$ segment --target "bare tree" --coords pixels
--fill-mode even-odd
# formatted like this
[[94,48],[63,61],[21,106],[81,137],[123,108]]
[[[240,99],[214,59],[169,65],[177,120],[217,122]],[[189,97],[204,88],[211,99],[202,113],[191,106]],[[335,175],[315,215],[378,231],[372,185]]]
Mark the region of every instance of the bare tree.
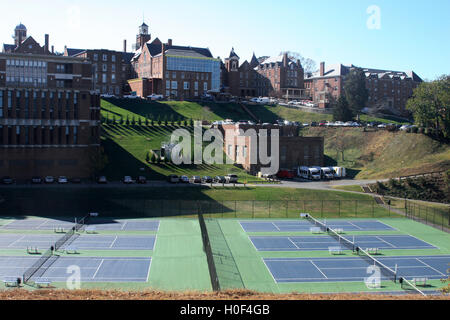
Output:
[[307,58],[303,57],[300,53],[288,51],[286,52],[281,52],[281,54],[287,53],[289,58],[293,60],[300,60],[301,63],[305,72],[305,73],[309,73],[316,72],[317,70],[317,66],[315,61],[309,58]]

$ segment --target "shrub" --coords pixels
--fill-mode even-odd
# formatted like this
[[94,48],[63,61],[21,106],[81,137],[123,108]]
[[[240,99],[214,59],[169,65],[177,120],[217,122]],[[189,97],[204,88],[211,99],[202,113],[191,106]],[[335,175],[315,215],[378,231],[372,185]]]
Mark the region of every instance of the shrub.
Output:
[[419,128],[418,129],[418,133],[420,134],[424,134],[425,132],[425,128],[421,127]]
[[411,129],[412,133],[416,133],[417,135],[418,131],[418,127],[412,127]]

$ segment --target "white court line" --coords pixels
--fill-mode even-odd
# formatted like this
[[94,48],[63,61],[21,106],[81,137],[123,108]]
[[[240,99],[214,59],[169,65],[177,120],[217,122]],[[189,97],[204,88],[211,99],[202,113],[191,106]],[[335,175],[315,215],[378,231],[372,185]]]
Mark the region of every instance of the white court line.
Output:
[[118,236],[115,236],[115,238],[111,243],[110,247],[108,248],[112,248],[112,247],[117,240],[118,238]]
[[269,272],[271,276],[275,283],[279,283],[278,282],[274,277],[270,268],[268,267],[264,258],[262,258],[263,263],[265,264],[266,268]]
[[279,231],[281,231],[278,227],[274,222],[270,223]]
[[297,244],[293,242],[289,236],[288,239],[297,249],[302,249],[296,245]]
[[322,272],[320,268],[318,268],[316,264],[311,260],[308,261],[327,279],[329,278]]
[[422,263],[426,266],[440,274],[445,277],[446,277],[448,276],[444,274],[438,270],[434,268],[428,264],[424,262],[419,258],[416,258],[416,260]]
[[149,280],[149,278],[151,267],[153,260],[154,259],[150,258],[150,263],[148,269],[146,280],[147,283]]
[[92,279],[94,279],[100,268],[103,263],[104,259],[102,259],[96,271],[92,277]]
[[7,247],[10,247],[17,242],[20,241],[25,237],[27,236],[25,235],[23,235],[23,236],[18,239],[17,239],[8,245]]
[[352,225],[357,228],[357,229],[366,231],[366,230],[356,225],[349,221],[346,221],[351,225]]
[[38,229],[42,227],[43,225],[48,223],[50,220],[49,219],[45,219],[43,223],[40,224],[36,227],[33,229]]
[[397,248],[397,246],[395,246],[387,241],[383,240],[385,239],[380,238],[380,236],[374,236],[375,238],[387,244],[393,248]]
[[125,221],[122,226],[121,230],[124,230],[125,227],[128,222],[129,221]]

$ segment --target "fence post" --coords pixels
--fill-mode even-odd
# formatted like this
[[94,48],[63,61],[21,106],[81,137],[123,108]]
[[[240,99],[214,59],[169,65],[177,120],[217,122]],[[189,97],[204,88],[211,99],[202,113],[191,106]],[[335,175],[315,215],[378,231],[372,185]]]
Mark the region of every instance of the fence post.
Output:
[[271,216],[271,202],[272,201],[268,200],[269,208],[269,219]]
[[252,219],[256,218],[255,217],[254,212],[254,200],[252,200]]
[[321,204],[321,216],[323,219],[323,202],[324,202],[322,199]]
[[355,215],[357,218],[358,215],[358,211],[357,213],[358,207],[358,203],[356,199],[355,202]]
[[428,216],[428,207],[425,207],[426,211],[425,212],[425,223],[428,224],[428,218],[427,220]]
[[341,214],[341,200],[338,200],[339,205],[338,208],[339,212],[338,210],[339,216],[340,218]]

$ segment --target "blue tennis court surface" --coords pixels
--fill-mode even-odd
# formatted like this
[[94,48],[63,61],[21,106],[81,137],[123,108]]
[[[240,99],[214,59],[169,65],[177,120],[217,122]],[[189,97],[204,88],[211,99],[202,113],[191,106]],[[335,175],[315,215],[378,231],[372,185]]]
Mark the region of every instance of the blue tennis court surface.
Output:
[[[130,231],[158,231],[159,227],[159,221],[155,220],[113,220],[98,218],[91,218],[88,225],[95,226],[97,230],[112,231],[119,231],[123,230]],[[15,220],[0,227],[0,229],[11,230],[52,230],[56,228],[64,228],[68,230],[74,226],[75,222],[75,218],[71,219],[64,218],[60,219],[54,219],[32,218],[33,219]]]
[[[251,236],[250,239],[255,247],[259,251],[309,251],[328,250],[328,247],[339,246],[339,241],[327,234],[322,236]],[[348,235],[343,237],[353,242],[358,246],[362,248],[397,249],[436,249],[436,247],[412,236],[408,235],[362,235],[350,236]]]
[[[315,226],[306,220],[287,220],[285,221],[241,221],[240,224],[245,232],[309,232],[311,227]],[[326,220],[326,224],[333,229],[340,228],[346,231],[382,231],[397,230],[377,220],[335,220]]]
[[[153,250],[156,240],[156,235],[138,236],[129,236],[97,235],[83,235],[75,235],[73,239],[70,240],[71,246],[73,246],[80,250]],[[28,247],[36,247],[42,250],[46,250],[62,237],[62,235],[58,234],[47,235],[43,234],[25,235],[17,234],[0,234],[0,249],[25,249]]]
[[[370,276],[367,272],[368,263],[360,257],[353,257],[349,258],[266,258],[264,261],[276,283],[297,282],[327,282],[350,281],[361,281]],[[416,277],[424,277],[430,279],[444,279],[448,277],[446,271],[450,262],[450,256],[424,256],[420,257],[410,256],[404,256],[402,257],[381,257],[377,258],[379,261],[392,269],[397,265],[397,276],[409,279]],[[385,276],[381,280],[388,280]]]
[[[77,265],[80,269],[81,281],[90,282],[147,282],[151,263],[151,258],[102,258],[97,257],[81,258],[57,257],[51,265],[40,276],[55,282],[66,282],[67,278],[73,274],[68,267]],[[0,277],[21,277],[26,269],[30,267],[39,258],[29,257],[0,257]]]

